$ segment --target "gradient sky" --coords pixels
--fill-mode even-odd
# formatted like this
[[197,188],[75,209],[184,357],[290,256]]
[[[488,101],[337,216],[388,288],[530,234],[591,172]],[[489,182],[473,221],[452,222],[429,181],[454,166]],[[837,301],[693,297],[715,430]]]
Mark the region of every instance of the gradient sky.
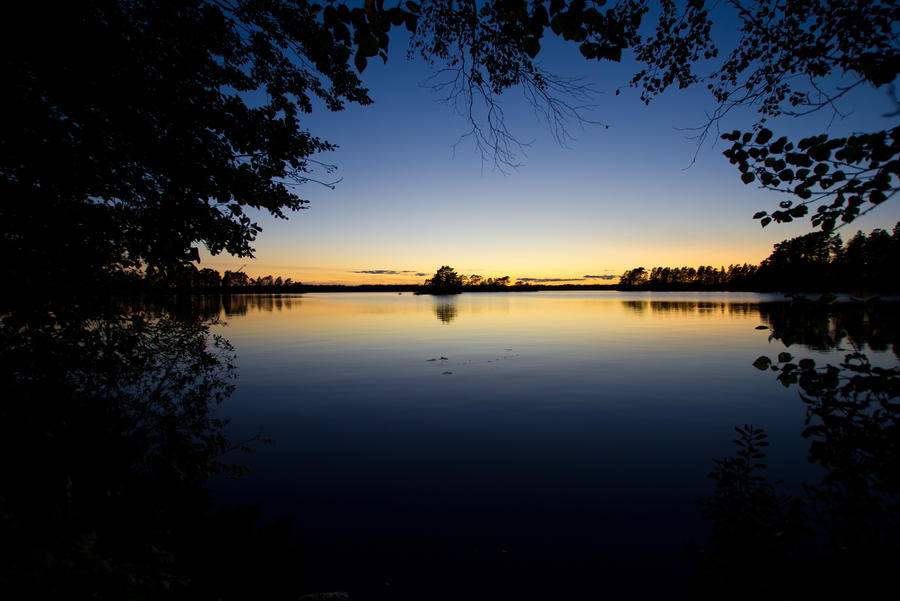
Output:
[[[616,275],[637,266],[757,263],[768,255],[777,241],[813,231],[808,220],[763,228],[750,217],[758,210],[774,210],[782,196],[741,182],[739,173],[721,154],[727,146],[721,141],[698,148],[685,129],[703,124],[715,101],[704,89],[672,90],[644,107],[635,89],[614,93],[637,69],[626,57],[621,64],[586,62],[575,47],[549,38],[539,58],[545,68],[559,75],[580,77],[601,93],[588,117],[605,125],[572,125],[573,142],[561,147],[516,89],[501,97],[512,131],[529,146],[519,168],[506,174],[481,161],[471,142],[464,140],[454,148],[468,123],[424,85],[431,72],[422,61],[407,61],[405,40],[395,34],[387,65],[371,60],[362,78],[375,102],[367,107],[350,105],[338,114],[320,110],[309,116],[306,125],[312,133],[340,146],[338,150],[316,158],[339,167],[334,175],[321,174],[322,179],[342,178],[334,190],[312,183],[300,187],[300,194],[311,201],[308,209],[292,214],[288,221],[258,215],[263,230],[256,241],[254,260],[202,254],[201,267],[243,270],[251,276],[278,275],[307,283],[418,283],[442,265],[452,265],[459,273],[541,279],[561,279]],[[835,136],[893,126],[896,120],[881,117],[895,108],[885,91],[863,90],[842,102],[843,119],[825,111],[811,117],[770,121],[769,127],[778,134],[798,137],[826,131]],[[895,198],[840,231],[846,241],[857,229],[889,228],[900,219],[900,203]],[[745,109],[726,118],[722,131],[748,128],[758,116]]]

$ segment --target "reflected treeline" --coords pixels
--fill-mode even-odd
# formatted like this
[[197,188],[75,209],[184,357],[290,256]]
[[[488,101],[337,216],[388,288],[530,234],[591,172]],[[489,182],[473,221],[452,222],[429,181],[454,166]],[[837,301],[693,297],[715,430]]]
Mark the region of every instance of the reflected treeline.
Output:
[[726,315],[732,315],[744,317],[759,313],[759,303],[693,301],[657,301],[629,300],[622,302],[623,306],[632,312],[640,314],[651,313],[674,313],[684,315],[694,314],[715,316]]
[[848,347],[856,349],[868,348],[874,351],[891,351],[900,357],[900,303],[881,301],[828,302],[796,300],[791,302],[735,302],[626,300],[621,303],[627,310],[639,314],[665,314],[751,317],[758,314],[763,324],[769,326],[772,340],[778,339],[787,346],[798,344],[813,350],[823,351]]
[[288,531],[284,525],[258,530],[250,510],[212,514],[207,479],[214,474],[238,474],[233,452],[245,446],[227,440],[217,409],[234,387],[234,351],[227,341],[211,332],[212,321],[193,311],[203,305],[214,315],[216,303],[198,297],[112,298],[82,296],[17,310],[0,317],[0,451],[5,459],[0,499],[0,591],[25,592],[29,598],[197,598],[252,598],[279,590],[297,590],[298,557],[286,544]]
[[181,294],[179,295],[160,295],[125,298],[119,302],[128,303],[130,307],[199,318],[203,320],[210,320],[222,317],[242,316],[252,312],[278,312],[298,306],[301,302],[301,296],[274,294],[221,294],[199,295]]
[[434,305],[434,311],[437,318],[443,323],[447,324],[454,320],[458,315],[459,309],[455,302],[449,301],[437,301]]
[[889,302],[855,302],[835,303],[795,301],[788,303],[761,303],[758,308],[761,318],[771,331],[771,339],[777,339],[787,346],[798,344],[810,349],[820,351],[845,348],[862,349],[866,347],[874,351],[891,351],[900,358],[900,304]]
[[301,303],[301,298],[297,296],[271,294],[233,294],[231,295],[210,295],[204,297],[204,301],[207,305],[209,311],[222,311],[226,317],[246,315],[249,311],[262,312],[279,312],[292,309]]
[[[702,572],[699,582],[701,597],[720,598],[725,590],[730,598],[869,598],[892,588],[900,562],[900,365],[887,368],[873,366],[864,352],[848,352],[841,361],[818,366],[813,360],[782,352],[775,359],[760,357],[753,364],[758,370],[771,371],[780,385],[797,387],[807,412],[801,436],[809,441],[808,462],[823,468],[820,481],[803,483],[803,495],[790,496],[766,476],[765,447],[769,445],[763,429],[748,425],[737,429],[737,454],[717,461],[710,476],[717,483],[713,495],[701,501],[704,516],[712,523],[713,535],[708,546],[699,548],[696,556]],[[897,357],[897,305],[872,303],[834,304],[804,302],[763,306],[763,313],[772,325],[772,338],[821,350],[834,349],[847,344],[881,350],[891,347]]]

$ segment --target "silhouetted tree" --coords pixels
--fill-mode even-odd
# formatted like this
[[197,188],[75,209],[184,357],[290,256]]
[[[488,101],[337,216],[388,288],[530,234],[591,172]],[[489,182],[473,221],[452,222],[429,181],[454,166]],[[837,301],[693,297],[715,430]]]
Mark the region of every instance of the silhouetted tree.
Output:
[[307,131],[300,120],[319,100],[328,110],[339,111],[346,102],[371,103],[355,72],[388,43],[377,15],[358,21],[353,41],[337,19],[335,6],[321,7],[302,0],[189,1],[174,3],[105,0],[100,2],[69,2],[49,8],[41,3],[20,3],[8,7],[4,20],[12,25],[2,39],[6,109],[0,145],[0,189],[5,200],[0,208],[4,281],[24,281],[24,273],[43,272],[49,280],[72,284],[94,282],[112,271],[186,263],[197,258],[197,242],[215,253],[251,256],[253,240],[261,229],[245,211],[258,208],[280,218],[306,204],[295,187],[331,170],[311,157],[333,147]]
[[222,282],[223,286],[228,287],[240,287],[249,285],[250,279],[246,273],[241,272],[225,271]]
[[814,232],[790,239],[776,244],[773,253],[761,263],[761,275],[769,284],[781,289],[786,288],[796,290],[811,286],[817,290],[832,289],[835,283],[833,265],[838,263],[842,250],[842,242],[839,235],[825,232]]
[[222,278],[218,271],[210,268],[203,268],[199,270],[197,279],[200,286],[208,288],[218,288],[221,284]]
[[461,287],[461,279],[457,272],[450,267],[445,265],[439,268],[431,278],[425,281],[425,287],[430,293],[437,294],[446,294],[459,292]]
[[898,283],[893,274],[900,251],[900,236],[888,234],[885,230],[875,229],[867,236],[860,231],[843,247],[840,236],[823,232],[815,232],[776,244],[773,252],[762,264],[759,272],[761,284],[797,291],[804,287],[821,290],[893,291],[898,289]]
[[623,287],[635,287],[643,285],[647,283],[648,277],[645,268],[641,267],[628,270],[620,277],[619,285]]

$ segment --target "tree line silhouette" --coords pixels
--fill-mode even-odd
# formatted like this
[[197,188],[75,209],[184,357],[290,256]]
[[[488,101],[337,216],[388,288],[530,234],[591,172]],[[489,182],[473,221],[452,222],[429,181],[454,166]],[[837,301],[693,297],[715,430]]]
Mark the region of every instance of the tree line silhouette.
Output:
[[[894,273],[900,261],[900,221],[890,233],[878,227],[868,234],[858,231],[846,244],[837,232],[816,231],[775,244],[772,253],[758,265],[747,263],[716,267],[709,265],[672,267],[632,268],[623,273],[616,288],[628,290],[722,290],[799,292],[804,291],[894,292],[900,289]],[[241,271],[226,270],[223,274],[212,268],[199,268],[189,263],[165,268],[147,268],[144,274],[136,273],[128,280],[132,286],[160,290],[187,290],[209,292],[300,292],[310,288],[298,281],[271,275],[252,277]],[[380,290],[413,291],[426,294],[451,294],[463,292],[571,288],[580,286],[535,285],[522,280],[511,281],[511,276],[487,277],[477,274],[460,274],[445,264],[420,286],[411,285],[325,286],[311,286],[324,291]]]
[[816,231],[775,244],[773,252],[758,265],[744,264],[717,268],[712,266],[688,267],[654,267],[648,272],[643,266],[627,270],[620,278],[619,287],[625,289],[650,290],[732,290],[798,292],[807,291],[830,292],[843,291],[865,294],[876,292],[895,292],[900,290],[900,283],[895,276],[897,266],[900,261],[900,221],[891,233],[879,228],[867,234],[859,231],[845,244],[837,232]]
[[206,291],[225,291],[235,289],[246,292],[275,289],[282,291],[300,291],[304,288],[301,282],[279,276],[266,275],[254,278],[239,270],[235,271],[227,270],[223,273],[211,268],[204,268],[198,269],[194,264],[187,264],[170,270],[148,269],[144,279],[145,283],[152,287],[159,288],[194,289],[202,289]]

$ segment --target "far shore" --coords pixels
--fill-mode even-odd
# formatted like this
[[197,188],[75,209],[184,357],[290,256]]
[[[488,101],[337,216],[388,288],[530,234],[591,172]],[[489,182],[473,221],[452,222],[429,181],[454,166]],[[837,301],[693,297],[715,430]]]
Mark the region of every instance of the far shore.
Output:
[[187,289],[172,289],[171,292],[178,293],[187,292],[191,294],[289,294],[318,293],[369,293],[384,292],[442,296],[463,293],[498,293],[552,291],[607,291],[630,292],[734,292],[786,294],[793,296],[803,296],[827,294],[848,295],[859,298],[866,298],[876,296],[885,298],[885,294],[875,290],[787,290],[767,288],[674,286],[666,287],[632,286],[621,286],[616,284],[560,285],[540,284],[500,287],[464,287],[453,292],[433,291],[422,285],[295,285],[287,287],[271,286],[207,287]]

